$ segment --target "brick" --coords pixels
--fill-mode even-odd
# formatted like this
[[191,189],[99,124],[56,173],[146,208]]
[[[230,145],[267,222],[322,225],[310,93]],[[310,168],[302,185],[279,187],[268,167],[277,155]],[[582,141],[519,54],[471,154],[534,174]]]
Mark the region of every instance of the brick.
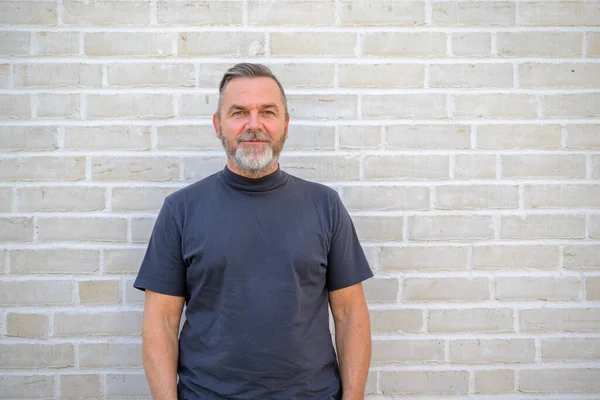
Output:
[[570,149],[600,149],[600,124],[582,124],[580,125],[567,125],[566,128],[567,134],[566,147]]
[[25,338],[43,338],[47,337],[49,325],[49,319],[48,315],[42,314],[11,313],[10,313],[7,313],[7,335],[10,336]]
[[492,218],[487,216],[472,215],[470,216],[416,216],[410,217],[410,240],[436,241],[445,240],[471,240],[490,239],[494,238],[494,232]]
[[514,332],[513,323],[513,313],[512,309],[504,308],[496,309],[455,309],[429,310],[429,333],[482,332]]
[[37,32],[35,35],[33,53],[37,55],[52,56],[72,56],[79,55],[80,49],[80,32]]
[[10,79],[11,75],[10,66],[9,64],[0,64],[0,88],[3,89],[8,89],[11,84],[10,83]]
[[188,181],[198,181],[224,169],[226,162],[225,156],[220,156],[216,157],[203,157],[185,158],[183,159],[184,179]]
[[415,33],[395,32],[381,32],[373,33],[369,32],[362,35],[362,54],[368,56],[391,57],[446,57],[446,34],[435,32],[419,32]]
[[4,126],[0,128],[0,149],[7,151],[26,151],[31,150],[35,151],[54,150],[58,149],[58,136],[57,127],[49,126]]
[[133,218],[132,221],[131,232],[132,230],[132,242],[137,243],[146,243],[149,241],[156,218]]
[[53,280],[33,281],[30,280],[26,281],[6,281],[0,282],[0,305],[15,305],[19,306],[32,305],[64,305],[73,303],[73,290],[72,283],[66,280],[62,281]]
[[477,148],[486,149],[558,149],[561,145],[561,125],[542,125],[524,124],[512,125],[501,124],[499,125],[477,125]]
[[178,180],[179,174],[179,160],[175,157],[139,157],[100,156],[92,158],[92,179],[99,181],[121,180],[170,181]]
[[161,63],[129,63],[127,64],[111,64],[107,66],[107,81],[109,86],[120,87],[195,87],[195,71],[193,65],[180,63],[173,64]]
[[381,262],[382,266],[385,271],[405,270],[428,271],[446,270],[450,271],[455,270],[466,270],[467,264],[467,247],[411,246],[409,247],[383,247],[381,251]]
[[399,280],[394,278],[386,279],[373,278],[368,280],[363,283],[363,287],[366,299],[369,303],[388,302],[396,302],[399,290]]
[[416,1],[398,2],[388,0],[373,2],[363,2],[351,0],[344,0],[340,5],[338,11],[340,16],[341,24],[347,26],[412,26],[425,24],[425,10],[424,3]]
[[323,120],[355,119],[357,116],[357,101],[356,96],[350,95],[292,95],[288,97],[289,103],[289,112],[294,118],[312,120],[312,119]]
[[399,333],[403,332],[408,333],[413,333],[418,332],[422,329],[423,323],[423,314],[421,310],[413,309],[400,309],[396,310],[370,310],[371,326],[373,333]]
[[588,300],[595,301],[600,300],[600,277],[587,277],[585,281],[587,295],[586,298]]
[[80,346],[80,368],[104,368],[127,367],[139,367],[142,363],[142,348],[140,344],[136,343],[82,343]]
[[331,56],[354,56],[357,43],[357,37],[356,33],[338,32],[274,32],[270,34],[271,55],[276,56],[314,56],[318,57]]
[[524,3],[519,9],[519,24],[526,26],[594,26],[600,25],[600,9],[594,2],[564,1],[557,2],[535,1]]
[[596,338],[548,338],[542,340],[541,351],[541,357],[544,362],[563,361],[597,361],[600,357],[600,339]]
[[207,25],[242,25],[242,1],[180,1],[171,3],[161,2],[157,4],[157,21],[159,24],[200,26]]
[[18,203],[18,211],[45,211],[54,212],[99,211],[105,209],[105,189],[100,187],[50,186],[52,187],[25,187],[17,189]]
[[132,336],[139,337],[141,330],[142,313],[135,311],[118,311],[110,312],[80,312],[76,313],[62,312],[55,313],[54,331],[54,335],[58,337],[82,336],[91,337],[113,335],[124,336]]
[[417,119],[424,118],[432,118],[439,119],[447,117],[446,102],[446,96],[443,94],[412,94],[408,95],[367,95],[362,98],[362,109],[363,117],[367,119],[413,118]]
[[0,180],[17,181],[31,181],[46,180],[55,181],[59,180],[74,181],[85,179],[85,157],[25,157],[21,158],[0,159]]
[[520,370],[519,391],[525,393],[554,393],[558,392],[565,393],[584,393],[597,394],[600,390],[600,369],[582,369],[575,368],[561,369],[557,369],[544,370],[538,369],[528,370],[526,369]]
[[374,364],[389,363],[414,363],[431,362],[440,363],[444,361],[444,340],[374,340],[372,343],[372,359]]
[[561,178],[585,178],[586,171],[585,160],[585,156],[581,155],[532,154],[525,155],[501,155],[503,177],[508,178],[560,179]]
[[270,0],[266,1],[253,1],[248,3],[248,23],[252,25],[306,25],[329,26],[334,24],[335,20],[335,12],[336,6],[334,2],[328,1],[296,1],[290,0],[283,2]]
[[97,218],[93,217],[87,218],[72,218],[59,217],[55,218],[40,218],[38,221],[38,230],[39,240],[43,242],[80,241],[107,242],[125,242],[127,239],[127,220],[124,218]]
[[525,207],[537,209],[542,208],[556,209],[563,208],[600,208],[600,185],[561,184],[561,185],[554,184],[552,185],[525,185]]
[[480,25],[489,26],[510,26],[515,24],[516,16],[516,4],[513,2],[488,2],[476,1],[472,2],[452,1],[446,2],[437,2],[433,3],[432,18],[433,25],[448,26],[476,26]]
[[51,2],[8,1],[4,1],[0,3],[0,24],[13,25],[48,25],[52,26],[57,24],[57,5]]
[[189,150],[193,149],[200,150],[215,150],[223,148],[220,142],[215,136],[215,132],[212,125],[182,125],[172,126],[157,126],[157,148],[163,150]]
[[519,205],[519,198],[518,187],[513,185],[453,185],[451,186],[439,186],[435,187],[436,209],[458,210],[469,209],[516,209]]
[[85,33],[84,40],[84,50],[86,55],[91,56],[125,56],[129,57],[144,56],[159,56],[164,57],[174,55],[173,50],[175,35],[163,32],[159,33],[145,32],[95,32],[93,33]]
[[74,366],[74,350],[72,344],[3,344],[0,354],[0,363],[5,368],[20,368],[25,369],[48,368],[64,368]]
[[497,55],[503,57],[577,57],[581,56],[583,39],[582,33],[578,32],[529,32],[499,32],[497,35]]
[[600,216],[595,215],[591,215],[590,218],[591,225],[590,227],[589,236],[594,239],[596,238],[600,238]]
[[80,150],[148,150],[151,148],[151,138],[150,127],[146,126],[109,126],[104,125],[100,126],[66,126],[64,136],[64,146],[67,149]]
[[106,377],[106,394],[111,398],[130,398],[134,396],[137,398],[151,398],[151,395],[146,378],[143,374],[127,374],[121,373],[114,375],[109,373]]
[[379,149],[381,141],[381,128],[377,126],[347,125],[345,126],[338,126],[339,144],[340,149],[350,150]]
[[29,94],[0,94],[0,119],[27,119],[31,117],[31,99]]
[[473,251],[474,260],[473,263],[473,269],[485,269],[508,270],[518,269],[547,270],[552,270],[558,268],[559,256],[559,250],[558,246],[544,245],[487,245],[483,246],[474,246]]
[[12,210],[13,194],[13,189],[10,187],[0,187],[0,212],[8,212]]
[[433,88],[509,88],[513,87],[512,65],[508,64],[489,64],[481,63],[479,64],[434,64],[430,66],[429,73],[429,86]]
[[360,241],[375,242],[383,242],[398,241],[402,240],[402,234],[403,228],[402,217],[388,216],[353,216],[353,221]]
[[146,250],[145,248],[129,248],[127,249],[108,249],[104,250],[104,272],[109,274],[118,273],[123,273],[134,274],[138,272]]
[[474,94],[454,95],[454,116],[464,118],[488,118],[495,119],[500,118],[521,119],[537,117],[537,102],[535,96],[526,94],[493,93],[495,94]]
[[470,127],[467,125],[394,125],[386,127],[386,147],[393,150],[414,149],[466,149],[470,148]]
[[502,217],[500,237],[504,239],[583,239],[585,235],[585,220],[584,216],[576,215],[528,215],[523,217],[519,216],[506,216]]
[[560,309],[545,308],[539,309],[520,310],[520,328],[522,332],[542,332],[546,333],[553,332],[597,332],[600,327],[600,309],[588,308],[576,308]]
[[18,31],[2,31],[0,34],[0,43],[2,43],[2,46],[0,46],[0,55],[5,56],[24,56],[29,54],[30,46],[30,38],[31,36],[30,32]]
[[125,286],[125,303],[129,305],[139,305],[143,306],[145,299],[145,292],[137,289],[133,287],[134,279],[125,281],[126,288]]
[[335,150],[335,131],[334,127],[323,126],[297,125],[292,125],[289,129],[289,137],[286,141],[285,149],[290,150],[301,150],[305,151],[312,150]]
[[561,118],[565,117],[582,118],[596,118],[600,117],[600,93],[580,93],[576,94],[565,94],[547,95],[543,96],[543,115],[547,118]]
[[405,186],[351,186],[349,187],[344,187],[344,203],[348,210],[370,210],[383,211],[406,210],[429,210],[429,191],[427,187]]
[[14,83],[16,88],[86,88],[101,87],[102,83],[102,66],[98,64],[66,64],[18,64],[14,66],[15,70]]
[[454,173],[455,179],[495,179],[496,175],[496,157],[492,155],[475,155],[468,154],[455,156]]
[[112,211],[134,212],[145,211],[159,211],[166,197],[178,189],[177,187],[150,187],[115,187],[112,191]]
[[136,119],[169,118],[174,116],[173,103],[173,97],[168,94],[156,94],[137,93],[133,94],[111,94],[107,95],[97,94],[93,94],[87,95],[87,116],[90,118],[103,119]]
[[594,155],[593,154],[591,158],[592,170],[592,179],[600,179],[600,156]]
[[585,88],[600,87],[600,65],[596,64],[576,63],[544,64],[532,63],[519,64],[519,83],[521,88]]
[[78,281],[79,294],[80,302],[83,304],[115,304],[120,302],[120,281],[116,280],[90,280],[88,281]]
[[468,393],[469,383],[469,371],[443,371],[437,370],[435,371],[379,371],[380,385],[383,394],[464,394]]
[[452,51],[453,55],[463,57],[483,57],[491,55],[491,35],[488,33],[470,33],[456,32],[452,34]]
[[265,34],[258,32],[185,32],[178,35],[178,54],[181,56],[197,56],[208,57],[212,56],[229,57],[252,57],[265,55]]
[[447,156],[437,155],[408,155],[384,156],[365,156],[364,170],[365,178],[371,180],[441,180],[448,179],[449,169],[449,160]]
[[367,378],[365,390],[365,394],[373,394],[377,393],[377,371],[369,371]]
[[79,249],[58,248],[54,249],[42,249],[28,250],[24,249],[18,250],[10,250],[11,273],[20,274],[83,274],[96,273],[99,269],[99,254],[98,250],[92,249]]
[[550,301],[571,300],[575,300],[579,299],[581,284],[580,279],[572,277],[562,277],[558,278],[542,277],[526,277],[508,278],[496,278],[495,287],[496,299],[501,300],[546,300]]
[[485,340],[466,340],[454,340],[450,341],[450,360],[454,363],[521,363],[534,362],[535,356],[535,341],[532,339],[523,339],[503,340],[499,339]]
[[24,217],[0,217],[0,241],[19,242],[28,242],[33,240],[33,219]]
[[[334,87],[335,64],[326,64],[286,63],[284,64],[267,64],[271,70],[280,81],[285,89],[300,88],[330,88]],[[210,87],[215,87],[219,85],[216,84]]]
[[187,95],[182,95],[179,99],[179,117],[211,118],[217,110],[218,106],[218,95],[208,94],[191,94]]
[[39,94],[37,97],[37,117],[43,119],[78,119],[81,117],[80,102],[80,96],[77,94]]
[[403,292],[403,301],[468,301],[485,300],[489,299],[488,278],[482,278],[464,279],[462,278],[404,278]]
[[342,64],[338,66],[339,87],[360,88],[420,88],[424,86],[425,72],[425,66],[416,64]]
[[568,269],[600,269],[600,245],[567,245],[564,250],[564,267]]
[[71,375],[64,375],[60,376],[60,398],[65,400],[86,399],[102,399],[102,393],[101,382],[102,378],[100,375],[84,374],[73,374]]
[[0,376],[0,387],[3,389],[0,392],[0,399],[6,399],[17,398],[21,399],[26,398],[52,398],[54,395],[54,376],[38,375],[21,376],[15,375],[6,375],[4,376]]
[[600,32],[587,32],[588,43],[587,54],[588,56],[595,57],[600,57]]
[[127,26],[141,26],[150,24],[150,3],[145,1],[101,1],[89,2],[70,0],[66,0],[64,6],[64,24],[68,25],[87,26],[108,26],[112,25]]
[[335,181],[339,180],[348,181],[359,180],[359,161],[357,157],[339,156],[312,156],[309,158],[300,156],[300,157],[285,156],[281,158],[280,164],[282,169],[291,174],[303,179],[321,181]]
[[475,393],[488,393],[492,394],[499,393],[508,393],[513,392],[515,379],[513,370],[483,370],[479,371],[475,371],[475,375],[474,379],[475,385]]

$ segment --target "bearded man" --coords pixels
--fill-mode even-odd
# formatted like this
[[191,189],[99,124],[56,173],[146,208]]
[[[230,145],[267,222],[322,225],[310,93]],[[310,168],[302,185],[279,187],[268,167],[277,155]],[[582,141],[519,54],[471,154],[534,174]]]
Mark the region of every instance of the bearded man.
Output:
[[[243,63],[228,69],[220,84],[218,109],[213,118],[214,129],[227,154],[227,165],[223,170],[168,196],[157,218],[147,251],[134,286],[146,292],[142,335],[144,368],[154,399],[166,400],[256,399],[261,400],[350,400],[363,399],[371,352],[369,317],[361,283],[372,275],[349,216],[336,192],[328,187],[289,175],[279,168],[278,158],[288,134],[289,116],[284,89],[269,69],[263,65]],[[330,336],[328,304],[333,315],[337,356]],[[186,306],[185,321],[178,339],[179,326],[184,302]]]

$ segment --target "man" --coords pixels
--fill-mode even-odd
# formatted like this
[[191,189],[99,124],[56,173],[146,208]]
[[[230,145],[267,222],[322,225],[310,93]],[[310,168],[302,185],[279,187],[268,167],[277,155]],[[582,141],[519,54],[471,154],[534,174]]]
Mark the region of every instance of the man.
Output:
[[[369,317],[360,282],[372,276],[349,216],[335,191],[325,186],[296,178],[279,169],[278,158],[288,134],[289,118],[285,93],[280,83],[266,66],[243,63],[228,69],[220,84],[218,109],[213,118],[213,124],[227,154],[227,165],[224,170],[174,193],[167,197],[157,219],[135,286],[146,291],[143,325],[143,354],[146,376],[155,399],[211,400],[216,399],[298,400],[363,399],[371,348]],[[328,301],[334,317],[338,363],[329,331]],[[178,341],[178,330],[184,301],[186,305],[186,319]]]

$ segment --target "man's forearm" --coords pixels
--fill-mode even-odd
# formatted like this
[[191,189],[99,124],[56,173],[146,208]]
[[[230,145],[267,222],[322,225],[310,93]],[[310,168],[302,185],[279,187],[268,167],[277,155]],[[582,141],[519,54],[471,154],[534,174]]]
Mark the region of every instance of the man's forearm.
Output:
[[178,341],[177,332],[166,326],[148,326],[144,323],[143,338],[143,362],[145,372],[154,400],[177,400],[177,375],[178,353]]
[[335,321],[336,337],[336,345],[338,354],[343,392],[343,400],[363,400],[365,388],[371,357],[371,338],[368,312],[366,306],[364,308],[360,307]]

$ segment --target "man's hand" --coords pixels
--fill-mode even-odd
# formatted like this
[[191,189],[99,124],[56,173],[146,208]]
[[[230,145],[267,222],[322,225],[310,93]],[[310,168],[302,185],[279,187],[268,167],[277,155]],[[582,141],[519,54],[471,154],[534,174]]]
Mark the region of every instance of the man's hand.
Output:
[[371,345],[370,322],[368,311],[361,283],[349,287],[329,292],[329,300],[335,324],[335,339],[339,362],[343,393],[343,400],[363,400],[371,356]]
[[177,375],[178,353],[178,335],[180,320],[185,298],[166,295],[146,290],[145,299],[145,309],[143,319],[142,341],[144,369],[154,400],[177,400]]

